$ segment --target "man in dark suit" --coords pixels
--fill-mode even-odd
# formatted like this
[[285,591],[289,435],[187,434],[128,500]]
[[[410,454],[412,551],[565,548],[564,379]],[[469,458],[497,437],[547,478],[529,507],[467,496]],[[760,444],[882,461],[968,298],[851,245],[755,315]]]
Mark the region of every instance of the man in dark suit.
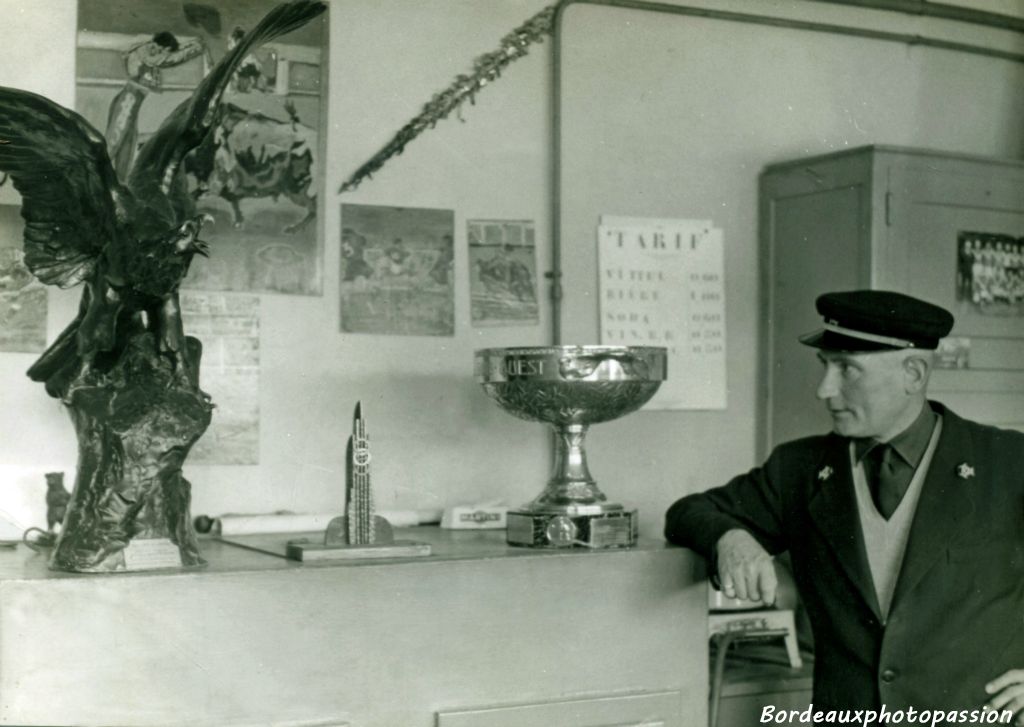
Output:
[[925,396],[937,342],[951,330],[954,318],[948,311],[915,298],[887,291],[853,291],[820,296],[816,307],[825,319],[824,329],[801,337],[801,342],[816,349],[824,369],[817,393],[832,417],[833,432],[782,444],[763,465],[715,489],[679,499],[667,512],[666,538],[707,556],[712,574],[727,596],[774,602],[776,579],[772,556],[787,550],[815,638],[814,710],[943,710],[938,724],[964,722],[983,706],[1014,712],[1020,725],[1024,719],[1024,434],[970,422]]

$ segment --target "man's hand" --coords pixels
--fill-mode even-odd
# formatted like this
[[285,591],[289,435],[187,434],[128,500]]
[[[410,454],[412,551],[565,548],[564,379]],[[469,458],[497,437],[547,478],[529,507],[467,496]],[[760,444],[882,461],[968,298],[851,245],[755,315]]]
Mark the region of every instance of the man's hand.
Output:
[[771,556],[754,538],[750,533],[742,529],[732,529],[723,534],[717,542],[717,568],[723,593],[728,597],[762,601],[768,605],[773,604],[776,598],[777,580],[774,564]]
[[1010,709],[1016,716],[1014,724],[1018,726],[1024,725],[1024,669],[1012,669],[993,680],[986,685],[986,692],[992,696],[987,703],[987,707],[998,710]]

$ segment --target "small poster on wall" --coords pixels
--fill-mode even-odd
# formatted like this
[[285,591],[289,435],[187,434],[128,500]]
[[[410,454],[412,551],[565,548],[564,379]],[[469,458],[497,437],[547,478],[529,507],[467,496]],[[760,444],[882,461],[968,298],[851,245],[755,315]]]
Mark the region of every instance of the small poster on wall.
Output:
[[971,339],[967,337],[947,337],[940,340],[936,351],[935,366],[942,369],[963,369],[970,368],[970,361]]
[[957,238],[957,300],[967,302],[978,312],[987,315],[1024,316],[1024,238],[1016,238],[1007,234],[960,231]]
[[396,335],[454,336],[454,212],[450,210],[343,204],[341,208],[341,330],[345,332]]
[[200,385],[216,405],[210,427],[194,446],[188,459],[191,464],[255,465],[259,463],[259,297],[254,295],[231,295],[220,293],[182,292],[181,307],[186,331],[203,342]]
[[22,238],[24,226],[19,207],[15,205],[0,205],[0,352],[23,352],[36,353],[44,351],[46,340],[47,294],[44,285],[37,280],[24,264]]
[[473,326],[499,326],[535,324],[539,321],[537,289],[534,221],[487,220],[468,220],[467,227],[470,271],[471,317]]
[[725,293],[724,276],[723,235],[709,220],[655,219],[602,216],[599,228],[599,282],[601,343],[610,345],[661,346],[668,348],[668,377],[645,409],[726,409]]

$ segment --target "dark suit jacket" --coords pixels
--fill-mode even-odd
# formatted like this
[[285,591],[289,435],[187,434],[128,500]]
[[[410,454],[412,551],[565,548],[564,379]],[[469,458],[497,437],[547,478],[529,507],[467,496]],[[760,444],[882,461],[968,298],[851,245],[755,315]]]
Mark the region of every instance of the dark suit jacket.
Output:
[[965,421],[939,404],[930,404],[943,418],[943,429],[921,493],[887,623],[883,626],[862,540],[846,439],[832,433],[779,445],[763,466],[737,477],[724,486],[680,499],[667,511],[666,536],[671,542],[690,547],[710,559],[719,536],[733,527],[747,528],[771,554],[790,551],[795,579],[815,636],[814,708],[859,708],[974,709],[986,702],[985,683],[1011,668],[1024,668],[1024,434]]

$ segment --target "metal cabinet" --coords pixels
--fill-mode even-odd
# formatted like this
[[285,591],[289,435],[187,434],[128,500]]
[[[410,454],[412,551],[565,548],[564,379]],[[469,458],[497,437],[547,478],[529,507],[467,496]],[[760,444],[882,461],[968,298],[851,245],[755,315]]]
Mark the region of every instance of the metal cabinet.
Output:
[[821,320],[814,308],[815,297],[826,291],[862,288],[897,290],[949,308],[957,318],[939,369],[933,375],[929,394],[966,418],[1024,430],[1024,293],[1002,291],[997,300],[972,298],[970,255],[965,255],[963,243],[972,239],[998,249],[995,264],[1024,286],[1024,265],[1016,254],[1024,237],[1024,161],[984,158],[904,148],[871,146],[767,166],[760,179],[760,227],[761,231],[763,376],[761,382],[759,444],[763,455],[780,442],[829,430],[828,416],[814,394],[821,367],[811,352],[796,341],[799,335],[820,327]]

